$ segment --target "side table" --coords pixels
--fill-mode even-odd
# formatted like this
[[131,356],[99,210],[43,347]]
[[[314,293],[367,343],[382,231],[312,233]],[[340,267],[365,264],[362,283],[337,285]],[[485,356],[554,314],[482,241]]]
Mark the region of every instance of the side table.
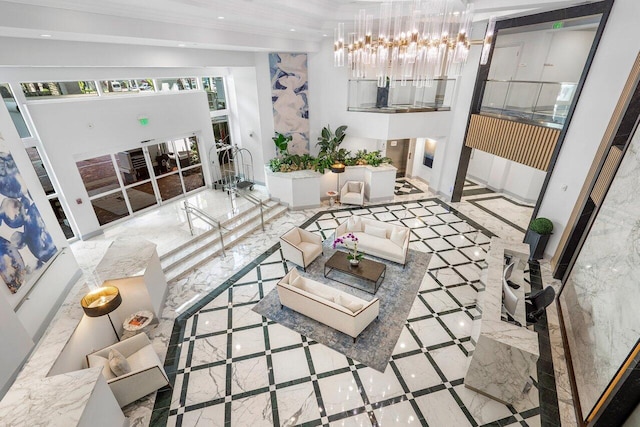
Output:
[[335,198],[338,194],[338,192],[334,191],[329,191],[325,194],[330,197],[329,201],[330,207],[333,207],[335,203]]
[[143,331],[148,330],[155,317],[151,311],[146,310],[142,310],[134,313],[127,317],[123,323],[123,327],[124,331],[122,335],[121,339],[125,339],[133,336]]

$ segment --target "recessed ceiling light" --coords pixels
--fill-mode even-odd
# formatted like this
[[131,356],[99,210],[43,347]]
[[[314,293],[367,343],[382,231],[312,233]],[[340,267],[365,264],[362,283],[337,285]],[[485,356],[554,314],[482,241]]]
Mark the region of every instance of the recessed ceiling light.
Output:
[[176,46],[180,47],[185,47],[186,45],[182,43],[181,43]]
[[324,37],[328,37],[328,35],[326,34],[321,35]]
[[49,38],[53,36],[50,34],[41,34],[40,37],[47,38]]
[[222,20],[226,19],[225,18],[224,16],[218,16],[217,19]]
[[293,32],[297,31],[293,28],[289,30],[292,32]]

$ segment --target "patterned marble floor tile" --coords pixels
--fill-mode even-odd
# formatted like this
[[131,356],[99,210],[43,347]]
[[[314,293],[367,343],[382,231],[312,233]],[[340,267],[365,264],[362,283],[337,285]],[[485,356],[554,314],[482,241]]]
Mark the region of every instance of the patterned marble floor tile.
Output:
[[407,401],[402,401],[402,402],[376,409],[374,411],[375,416],[380,426],[414,425],[417,425],[418,421],[418,417],[410,403]]
[[323,400],[324,408],[328,416],[355,409],[364,405],[359,388],[351,372],[341,374],[319,379],[318,383]]
[[295,332],[288,328],[279,324],[275,323],[268,326],[269,338],[269,345],[272,350],[293,345],[297,345],[302,343],[302,338],[300,334]]
[[389,364],[384,373],[379,372],[370,368],[364,368],[358,369],[357,373],[370,404],[384,401],[391,398],[403,395],[404,393],[402,386],[398,380],[395,373]]
[[413,392],[441,384],[442,380],[425,355],[421,353],[410,356],[396,359],[394,362],[409,390]]
[[408,327],[408,322],[403,328],[392,353],[394,355],[399,355],[416,350],[420,349],[420,346],[413,335]]
[[309,382],[278,389],[276,393],[278,398],[278,406],[277,408],[280,420],[282,426],[293,426],[303,424],[303,423],[319,419],[320,417],[316,395],[314,390],[313,383]]
[[443,390],[418,397],[415,400],[429,426],[447,426],[466,427],[472,425],[447,388]]
[[231,424],[239,426],[266,427],[272,427],[274,424],[272,415],[271,398],[269,392],[242,399],[234,400],[231,404]]
[[224,403],[212,406],[209,406],[197,411],[191,411],[185,412],[182,416],[182,427],[202,427],[207,426],[224,427],[225,409]]
[[423,347],[430,347],[453,341],[453,339],[441,325],[436,318],[430,318],[411,322],[410,323],[411,327],[422,344]]
[[253,358],[233,362],[231,368],[231,391],[233,395],[257,390],[269,386],[268,366],[266,357],[255,357]]
[[305,352],[303,348],[298,348],[285,351],[272,352],[273,373],[276,384],[281,384],[290,381],[308,377],[310,376],[309,367],[307,361]]
[[467,357],[457,345],[453,345],[430,351],[429,353],[436,363],[439,368],[444,374],[449,381],[451,381],[464,378],[467,368]]
[[188,374],[188,387],[184,406],[188,406],[209,401],[218,398],[224,397],[226,393],[226,365],[222,365],[199,369],[191,370]]
[[494,400],[470,390],[463,385],[460,385],[453,388],[465,406],[478,424],[487,424],[508,418],[512,415],[511,411],[504,405]]
[[234,332],[232,333],[232,354],[234,358],[256,353],[261,353],[265,351],[264,334],[262,326]]
[[320,374],[345,368],[349,366],[348,360],[345,356],[326,346],[321,344],[309,345],[309,350],[312,358],[314,369],[316,374]]

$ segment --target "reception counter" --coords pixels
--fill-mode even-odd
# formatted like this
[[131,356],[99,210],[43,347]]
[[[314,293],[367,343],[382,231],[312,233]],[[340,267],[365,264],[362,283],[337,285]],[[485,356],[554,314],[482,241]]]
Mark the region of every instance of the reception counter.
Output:
[[[0,424],[10,426],[90,426],[95,427],[124,426],[129,425],[101,373],[101,367],[86,369],[84,363],[85,355],[113,343],[117,340],[106,316],[91,318],[85,316],[79,301],[90,289],[82,278],[76,284],[37,346],[0,403]],[[155,244],[139,239],[126,239],[113,242],[95,270],[102,281],[114,280],[120,287],[124,303],[111,314],[115,326],[121,330],[123,319],[141,304],[144,309],[152,309],[157,316],[163,303],[166,290],[166,281],[161,269]]]
[[513,292],[518,296],[515,319],[524,326],[520,326],[501,320],[502,304],[502,278],[505,265],[503,258],[507,255],[519,260],[516,270],[522,272],[529,257],[529,248],[527,244],[508,241],[495,237],[491,241],[490,251],[487,258],[487,265],[484,291],[478,302],[482,317],[475,321],[471,337],[476,343],[464,381],[466,387],[495,399],[506,404],[514,404],[525,397],[524,391],[531,375],[535,373],[539,353],[537,333],[525,327],[526,323],[524,300],[524,285]]

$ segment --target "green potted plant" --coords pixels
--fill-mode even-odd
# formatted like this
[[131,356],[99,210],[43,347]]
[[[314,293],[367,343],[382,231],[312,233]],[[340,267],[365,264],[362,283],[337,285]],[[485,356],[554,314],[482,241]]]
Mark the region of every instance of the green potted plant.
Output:
[[324,174],[324,170],[330,168],[335,162],[339,162],[343,163],[349,154],[347,150],[343,149],[339,149],[340,144],[342,143],[346,135],[345,131],[347,127],[343,125],[338,127],[335,132],[332,132],[329,126],[323,128],[319,137],[316,145],[320,147],[319,153],[316,162],[316,171]]
[[281,133],[277,132],[275,137],[271,137],[278,151],[278,155],[283,158],[288,152],[288,144],[292,139],[292,135],[286,136]]
[[524,242],[530,244],[530,260],[535,260],[543,258],[545,249],[553,229],[553,224],[548,218],[537,218],[532,220],[526,233]]

